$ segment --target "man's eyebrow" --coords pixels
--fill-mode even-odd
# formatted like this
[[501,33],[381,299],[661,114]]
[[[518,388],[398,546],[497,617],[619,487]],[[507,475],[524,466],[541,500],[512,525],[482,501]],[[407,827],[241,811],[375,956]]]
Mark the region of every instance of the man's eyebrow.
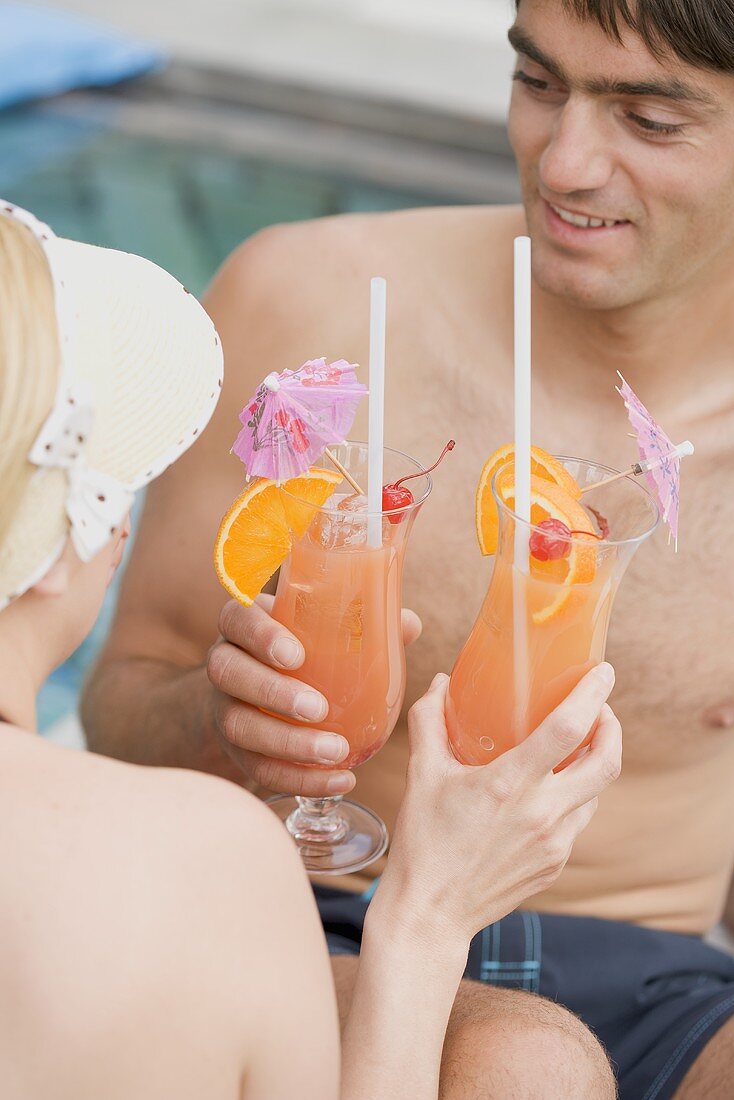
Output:
[[544,53],[528,35],[515,25],[509,29],[508,38],[511,45],[516,52],[522,54],[538,64],[564,83],[568,83],[567,77],[561,65]]
[[[580,82],[576,82],[581,89],[589,94],[601,96],[653,97],[697,104],[715,108],[719,107],[716,99],[704,91],[675,78],[645,81],[623,81],[601,77]],[[517,26],[513,26],[508,33],[510,43],[516,51],[541,66],[557,79],[566,84],[571,83],[562,65],[544,53],[530,37]]]
[[592,94],[601,95],[636,97],[654,97],[698,104],[711,107],[718,106],[717,101],[707,93],[675,78],[660,80],[633,82],[599,78],[583,83],[584,90]]

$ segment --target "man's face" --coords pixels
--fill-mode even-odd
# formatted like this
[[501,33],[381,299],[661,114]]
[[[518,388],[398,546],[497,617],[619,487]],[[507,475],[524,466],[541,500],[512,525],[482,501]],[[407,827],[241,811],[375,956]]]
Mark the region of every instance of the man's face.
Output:
[[671,55],[656,61],[640,38],[628,30],[621,44],[609,38],[595,22],[582,23],[565,10],[561,0],[522,0],[510,37],[518,55],[509,119],[510,138],[518,162],[530,233],[534,242],[534,276],[545,290],[588,308],[609,310],[664,297],[728,267],[734,252],[734,77],[691,67]]

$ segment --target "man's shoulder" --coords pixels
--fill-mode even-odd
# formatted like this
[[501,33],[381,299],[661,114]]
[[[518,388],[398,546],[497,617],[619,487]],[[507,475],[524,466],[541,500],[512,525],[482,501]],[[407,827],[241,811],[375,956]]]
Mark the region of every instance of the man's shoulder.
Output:
[[521,208],[515,206],[465,205],[461,206],[429,206],[378,212],[356,212],[335,215],[293,223],[273,225],[255,235],[251,240],[265,242],[271,245],[299,242],[303,247],[310,247],[319,242],[335,247],[342,245],[351,249],[356,243],[369,250],[377,243],[388,245],[403,240],[414,242],[424,240],[433,244],[440,237],[450,240],[479,232],[502,232],[503,227],[517,224],[522,215]]
[[384,213],[353,213],[266,228],[245,241],[230,257],[223,270],[234,287],[252,293],[254,283],[262,291],[271,288],[298,287],[301,293],[308,293],[308,286],[329,284],[340,291],[357,281],[361,286],[366,275],[382,273],[399,277],[420,271],[425,263],[435,266],[453,263],[470,253],[483,253],[488,264],[502,250],[494,247],[512,239],[523,227],[522,208],[505,206],[421,207]]

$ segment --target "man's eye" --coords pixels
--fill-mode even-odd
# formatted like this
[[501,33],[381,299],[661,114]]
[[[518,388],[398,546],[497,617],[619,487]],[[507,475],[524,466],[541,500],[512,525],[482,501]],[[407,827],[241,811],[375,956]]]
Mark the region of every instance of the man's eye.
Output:
[[523,83],[527,86],[539,91],[545,91],[549,90],[550,86],[548,82],[544,80],[530,76],[522,70],[518,69],[513,75],[513,80]]
[[631,120],[636,126],[647,133],[652,134],[666,136],[672,136],[682,133],[684,128],[682,124],[666,123],[659,122],[636,114],[632,112],[627,112],[627,118]]

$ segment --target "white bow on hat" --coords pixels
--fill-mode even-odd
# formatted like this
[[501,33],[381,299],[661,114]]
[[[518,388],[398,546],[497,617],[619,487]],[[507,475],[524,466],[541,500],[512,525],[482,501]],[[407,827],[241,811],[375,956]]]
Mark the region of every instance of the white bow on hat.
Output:
[[114,530],[119,527],[132,506],[134,497],[118,480],[87,465],[86,449],[95,418],[91,397],[79,382],[58,395],[56,404],[43,426],[29,454],[30,461],[40,467],[65,469],[69,483],[65,509],[70,522],[73,547],[82,561],[89,561],[105,546]]

